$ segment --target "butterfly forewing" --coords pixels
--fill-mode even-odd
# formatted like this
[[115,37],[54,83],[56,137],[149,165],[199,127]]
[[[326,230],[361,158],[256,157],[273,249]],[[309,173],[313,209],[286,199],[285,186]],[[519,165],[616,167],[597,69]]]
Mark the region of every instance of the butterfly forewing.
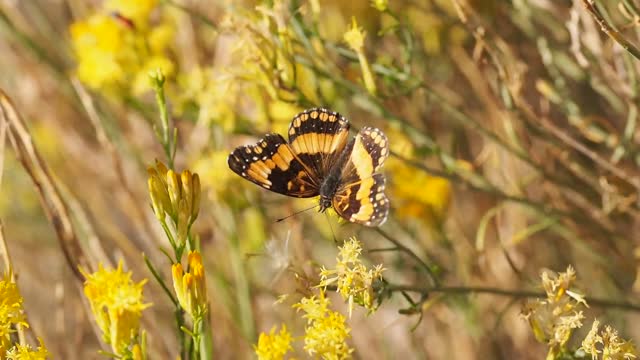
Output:
[[228,158],[228,165],[231,170],[246,179],[271,191],[290,196],[303,198],[317,196],[319,187],[318,183],[280,134],[268,134],[255,145],[242,146],[235,149]]
[[288,131],[289,137],[289,143],[292,149],[299,158],[305,164],[311,169],[312,175],[320,179],[324,179],[342,152],[347,142],[349,129],[349,123],[344,117],[335,112],[320,108],[313,108],[296,115],[292,121]]

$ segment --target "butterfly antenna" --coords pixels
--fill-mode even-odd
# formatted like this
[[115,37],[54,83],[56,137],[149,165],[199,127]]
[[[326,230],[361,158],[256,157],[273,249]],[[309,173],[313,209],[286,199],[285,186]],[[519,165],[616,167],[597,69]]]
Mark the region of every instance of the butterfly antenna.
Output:
[[315,208],[320,205],[317,204],[315,205],[310,207],[293,213],[285,217],[277,219],[275,222],[278,223],[283,221],[291,217],[295,216],[299,214]]
[[326,218],[330,228],[333,238],[335,244],[338,245],[339,245],[339,243],[336,236],[331,223],[329,215],[326,212],[325,214]]

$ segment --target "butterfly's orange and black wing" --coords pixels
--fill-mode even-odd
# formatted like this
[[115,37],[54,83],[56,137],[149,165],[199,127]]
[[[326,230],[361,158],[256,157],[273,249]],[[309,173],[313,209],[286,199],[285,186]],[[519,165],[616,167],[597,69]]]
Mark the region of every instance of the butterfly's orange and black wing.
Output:
[[384,175],[376,173],[382,165],[389,153],[389,146],[387,138],[378,128],[364,127],[356,136],[350,156],[342,171],[341,182],[333,199],[333,207],[340,216],[349,221],[369,226],[378,226],[385,222],[389,211],[389,201],[384,193],[385,185]]
[[268,134],[255,145],[239,146],[228,156],[228,165],[231,170],[246,179],[269,190],[282,194],[294,197],[304,198],[318,196],[320,183],[310,169],[300,159],[281,135],[277,134]]
[[338,113],[322,108],[312,108],[301,113],[295,116],[290,125],[288,133],[290,146],[294,153],[309,170],[311,175],[321,181],[327,176],[331,168],[336,162],[338,158],[343,151],[347,142],[349,135],[349,123],[343,116]]

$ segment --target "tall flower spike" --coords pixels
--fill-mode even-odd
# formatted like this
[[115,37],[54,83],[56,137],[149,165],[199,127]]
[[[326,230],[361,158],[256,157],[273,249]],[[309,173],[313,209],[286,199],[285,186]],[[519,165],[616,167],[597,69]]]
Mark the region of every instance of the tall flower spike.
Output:
[[362,28],[358,27],[355,17],[352,20],[352,26],[344,35],[344,40],[351,49],[355,51],[358,57],[361,68],[364,83],[365,87],[370,94],[376,95],[377,89],[369,63],[364,53],[364,39],[366,34]]
[[185,169],[182,173],[178,174],[171,170],[167,169],[165,165],[157,161],[155,167],[150,167],[148,170],[149,177],[148,184],[154,212],[159,220],[164,223],[167,216],[172,220],[174,226],[179,244],[184,244],[187,238],[189,229],[197,217],[199,212],[201,193],[200,180],[198,174],[194,174]]
[[207,301],[206,282],[203,264],[201,254],[197,251],[191,251],[188,255],[188,272],[185,273],[181,264],[177,263],[172,266],[172,273],[174,288],[178,301],[183,309],[194,318],[202,317],[207,312]]

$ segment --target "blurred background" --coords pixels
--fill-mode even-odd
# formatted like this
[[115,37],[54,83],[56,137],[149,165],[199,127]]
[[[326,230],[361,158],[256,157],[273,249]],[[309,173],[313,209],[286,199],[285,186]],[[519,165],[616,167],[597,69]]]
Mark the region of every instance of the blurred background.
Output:
[[[354,359],[541,359],[549,348],[537,341],[527,321],[520,316],[527,291],[542,292],[539,275],[544,268],[562,272],[571,264],[577,271],[577,287],[589,296],[621,302],[635,301],[640,287],[637,281],[640,171],[638,104],[640,5],[633,0],[518,0],[312,1],[64,0],[0,1],[0,88],[12,99],[65,202],[82,252],[89,262],[115,266],[121,258],[136,282],[148,277],[144,298],[153,305],[142,318],[154,358],[176,358],[177,343],[171,305],[141,259],[144,252],[169,279],[171,264],[159,249],[169,247],[151,208],[147,185],[147,167],[167,159],[154,129],[159,127],[159,114],[148,73],[160,68],[166,77],[165,89],[170,118],[177,129],[176,170],[188,169],[200,175],[203,199],[193,232],[199,238],[207,274],[213,349],[219,359],[251,358],[259,333],[283,322],[297,335],[305,323],[287,302],[274,304],[281,294],[294,295],[318,283],[318,268],[335,266],[338,242],[355,237],[363,243],[367,264],[383,264],[389,283],[425,288],[436,282],[460,291],[429,293],[392,291],[378,298],[382,304],[373,315],[357,308],[349,321]],[[316,204],[314,199],[295,199],[268,192],[230,172],[226,156],[237,146],[253,143],[267,132],[285,133],[294,114],[317,105],[342,113],[356,129],[368,125],[382,129],[389,138],[392,154],[383,167],[391,209],[388,221],[379,228],[368,228],[309,211],[276,223],[277,219]],[[2,158],[0,216],[31,327],[57,359],[96,359],[101,346],[83,302],[80,285],[39,200],[37,189],[8,142]],[[637,308],[622,311],[614,306],[590,306],[584,328],[578,330],[569,346],[578,348],[594,317],[612,325],[627,339],[640,339]],[[506,296],[472,291],[476,288],[509,290]],[[332,293],[334,307],[346,315],[347,305]]]

